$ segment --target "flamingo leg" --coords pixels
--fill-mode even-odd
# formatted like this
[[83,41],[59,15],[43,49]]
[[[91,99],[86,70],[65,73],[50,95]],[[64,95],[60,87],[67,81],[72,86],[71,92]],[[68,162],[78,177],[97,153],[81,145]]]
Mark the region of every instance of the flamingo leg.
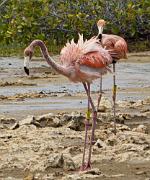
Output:
[[117,62],[113,61],[113,93],[112,97],[113,101],[113,109],[114,123],[114,132],[116,135],[116,91],[117,87],[116,82],[115,69],[115,63]]
[[[93,118],[92,129],[90,143],[89,149],[88,160],[86,165],[84,169],[85,170],[91,168],[91,161],[92,147],[94,139],[94,135],[96,126],[97,114],[97,112],[93,102],[91,96],[89,96],[89,100],[92,108]],[[87,86],[83,84],[87,94],[88,94],[88,90],[90,86],[89,82],[88,84],[87,82]],[[88,85],[88,89],[87,87]]]
[[99,94],[97,107],[97,111],[98,111],[100,103],[102,96],[102,75],[100,78],[100,89]]
[[[84,145],[83,152],[82,165],[80,169],[82,172],[84,170],[85,166],[85,156],[87,141],[87,139],[89,127],[90,113],[91,115],[90,108],[90,85],[87,90],[88,102],[88,107],[86,116],[85,125],[85,136]],[[83,85],[86,86],[86,84]]]

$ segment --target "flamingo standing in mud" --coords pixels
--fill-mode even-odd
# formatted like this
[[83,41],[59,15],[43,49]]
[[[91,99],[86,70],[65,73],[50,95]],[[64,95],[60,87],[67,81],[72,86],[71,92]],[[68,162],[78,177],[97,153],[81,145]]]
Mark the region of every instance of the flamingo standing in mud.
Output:
[[[34,47],[39,46],[44,57],[48,64],[58,72],[58,73],[63,75],[67,77],[72,81],[78,83],[76,82],[81,82],[83,85],[85,89],[86,93],[88,97],[88,103],[87,118],[85,122],[85,139],[84,143],[83,156],[81,170],[85,170],[89,168],[91,168],[91,159],[92,145],[94,137],[95,125],[96,127],[97,112],[90,94],[90,85],[92,82],[94,80],[101,77],[101,75],[106,74],[109,69],[107,65],[111,63],[112,63],[112,59],[110,55],[107,50],[106,50],[98,44],[100,40],[95,37],[92,38],[88,40],[83,41],[83,35],[79,35],[79,39],[77,43],[76,44],[73,40],[69,43],[70,42],[66,43],[66,46],[62,49],[60,54],[60,58],[62,65],[58,64],[49,56],[48,51],[43,41],[39,40],[34,40],[24,51],[24,68],[25,72],[29,75],[29,61],[33,55]],[[91,136],[90,141],[88,157],[87,163],[85,165],[85,154],[87,137],[87,133],[88,125],[90,117],[90,105],[92,109],[93,120]]]
[[[101,19],[97,22],[98,32],[98,37],[100,40],[101,44],[105,49],[109,50],[110,53],[112,58],[113,58],[112,65],[113,63],[113,97],[112,95],[113,101],[113,105],[114,123],[114,132],[116,135],[116,109],[115,105],[116,101],[116,89],[117,89],[115,73],[115,64],[118,60],[123,59],[127,59],[127,44],[125,40],[121,37],[116,35],[110,34],[103,34],[103,29],[106,23],[106,21],[102,19]],[[99,106],[102,95],[102,77],[101,75],[100,82],[100,94],[98,100],[98,108]]]

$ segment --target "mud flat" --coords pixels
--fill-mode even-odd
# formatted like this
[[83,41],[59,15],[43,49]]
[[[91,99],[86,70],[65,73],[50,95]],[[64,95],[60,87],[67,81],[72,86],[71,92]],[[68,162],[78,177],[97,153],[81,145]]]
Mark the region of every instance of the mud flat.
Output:
[[95,138],[95,144],[93,145],[92,168],[91,170],[84,172],[80,172],[79,169],[81,164],[84,136],[84,123],[85,117],[83,111],[72,111],[71,113],[58,111],[58,112],[45,114],[38,116],[29,116],[23,119],[8,118],[4,116],[0,116],[0,128],[1,132],[0,137],[0,178],[3,179],[78,179],[108,179],[112,178],[117,179],[149,179],[150,175],[150,122],[150,97],[144,100],[132,102],[126,101],[122,101],[118,102],[117,106],[119,110],[117,114],[117,134],[114,136],[113,129],[113,117],[111,111],[111,103],[107,98],[103,98],[101,104],[98,114],[97,126]]
[[[84,127],[85,113],[87,105],[87,99],[82,85],[70,83],[67,79],[57,74],[41,59],[34,59],[31,63],[31,74],[28,78],[24,73],[22,67],[23,63],[22,59],[16,58],[0,58],[0,152],[0,179],[9,180],[19,180],[23,179],[27,180],[70,179],[109,179],[124,180],[128,179],[145,180],[150,180],[150,77],[150,52],[129,54],[129,60],[125,62],[122,61],[117,64],[117,81],[118,87],[117,104],[117,132],[116,137],[113,133],[113,127],[112,104],[111,99],[112,75],[107,75],[104,77],[103,96],[100,108],[98,114],[95,142],[93,146],[92,169],[86,172],[79,172],[82,156],[84,136]],[[99,79],[92,86],[92,95],[96,105],[99,87]],[[58,61],[58,55],[54,58]]]

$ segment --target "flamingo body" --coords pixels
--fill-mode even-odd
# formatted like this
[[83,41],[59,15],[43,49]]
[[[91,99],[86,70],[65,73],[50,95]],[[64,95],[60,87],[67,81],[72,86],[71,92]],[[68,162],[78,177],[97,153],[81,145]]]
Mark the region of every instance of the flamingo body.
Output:
[[104,47],[108,50],[110,50],[112,58],[116,60],[123,59],[127,59],[127,44],[125,40],[121,37],[116,35],[110,34],[103,34],[102,37],[101,42]]
[[[89,114],[85,122],[85,135],[83,155],[82,162],[81,170],[86,170],[91,167],[91,162],[92,146],[94,138],[94,135],[97,117],[97,112],[91,97],[90,92],[90,84],[94,80],[100,77],[104,74],[109,70],[108,65],[112,62],[112,58],[109,53],[108,50],[104,49],[99,43],[99,39],[95,37],[88,40],[83,41],[83,35],[79,35],[79,39],[77,43],[75,43],[73,39],[72,41],[67,43],[63,49],[61,50],[60,57],[61,65],[56,63],[53,59],[53,58],[49,56],[48,51],[43,41],[39,40],[35,40],[25,49],[24,54],[24,68],[25,72],[29,75],[29,61],[32,57],[34,50],[35,46],[39,46],[43,55],[43,56],[49,65],[57,72],[69,78],[69,80],[73,81],[74,82],[81,82],[83,85],[85,89],[86,93],[88,97],[88,109],[87,114]],[[90,141],[89,147],[88,158],[86,165],[85,163],[85,151],[87,143],[87,135],[88,127],[90,116],[90,107],[91,105],[93,119],[91,136]]]
[[116,35],[110,34],[103,34],[103,29],[106,23],[105,20],[101,19],[97,22],[97,26],[99,31],[98,36],[100,36],[101,43],[104,48],[105,46],[105,49],[110,50],[110,53],[113,59],[113,60],[118,61],[118,60],[124,58],[122,59],[127,59],[127,44],[125,40],[121,37]]
[[[99,31],[98,36],[101,42],[100,45],[102,45],[105,49],[109,50],[109,52],[113,60],[112,62],[113,64],[113,93],[112,97],[113,101],[113,105],[114,121],[114,132],[116,135],[116,106],[115,108],[116,102],[116,89],[117,89],[115,73],[115,64],[118,60],[123,59],[127,59],[127,44],[125,40],[121,37],[116,35],[110,34],[103,34],[103,29],[106,23],[105,20],[101,19],[97,22],[97,26]],[[99,78],[101,78],[100,83],[100,92],[98,100],[98,108],[99,106],[102,95],[102,77]]]
[[99,42],[97,38],[91,38],[91,39],[87,41],[88,40],[83,41],[83,36],[79,35],[79,39],[77,45],[73,40],[69,43],[67,43],[65,47],[61,50],[60,57],[60,62],[61,60],[63,66],[67,68],[70,72],[70,76],[68,76],[69,79],[74,82],[87,82],[91,83],[94,79],[98,78],[103,74],[108,73],[106,72],[110,69],[106,66],[112,62],[112,58],[108,52],[108,51],[101,47],[98,43]]

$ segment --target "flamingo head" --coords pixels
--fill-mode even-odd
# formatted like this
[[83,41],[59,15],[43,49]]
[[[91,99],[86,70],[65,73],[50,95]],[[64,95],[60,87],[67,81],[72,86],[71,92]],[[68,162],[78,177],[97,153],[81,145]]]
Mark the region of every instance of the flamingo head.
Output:
[[24,70],[27,75],[29,75],[29,63],[31,59],[33,54],[33,50],[29,47],[27,47],[24,51]]
[[106,23],[106,21],[102,19],[100,19],[99,21],[98,19],[97,25],[99,33],[99,35],[103,33],[103,29]]

